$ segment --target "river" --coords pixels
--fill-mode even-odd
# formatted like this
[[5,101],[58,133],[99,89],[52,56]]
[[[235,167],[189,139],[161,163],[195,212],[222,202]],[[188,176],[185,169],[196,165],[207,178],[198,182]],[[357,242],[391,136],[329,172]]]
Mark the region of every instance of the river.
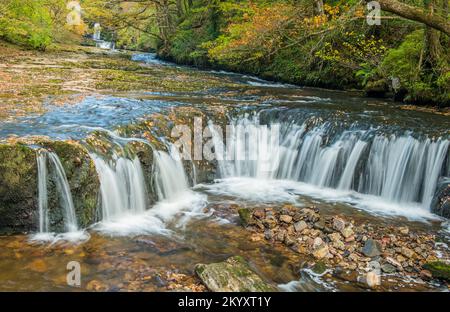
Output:
[[[154,54],[137,54],[132,59],[151,71],[162,83],[179,79],[187,86],[201,84],[201,88],[169,90],[115,91],[84,94],[79,101],[65,105],[58,104],[50,97],[43,112],[0,122],[0,138],[44,136],[53,140],[72,140],[86,144],[86,139],[94,132],[102,133],[115,148],[102,153],[94,149],[88,150],[100,183],[98,221],[86,228],[77,225],[68,181],[56,155],[50,150],[40,161],[39,182],[37,186],[40,229],[28,235],[19,234],[0,237],[0,290],[70,290],[65,281],[67,262],[76,260],[81,263],[83,280],[96,282],[82,288],[116,291],[131,290],[203,290],[193,272],[194,264],[221,261],[232,255],[242,255],[251,261],[265,279],[285,290],[310,291],[362,290],[359,285],[343,281],[329,275],[319,276],[297,268],[303,257],[279,245],[270,246],[261,240],[249,241],[248,232],[239,225],[236,207],[280,207],[288,203],[299,207],[318,206],[326,215],[340,214],[385,225],[407,224],[412,228],[446,234],[448,227],[445,220],[431,212],[430,207],[436,188],[441,181],[450,178],[450,117],[442,115],[403,109],[391,101],[361,97],[355,93],[301,87],[267,81],[255,77],[221,71],[206,71],[159,61]],[[215,119],[203,125],[211,130],[214,152],[224,151],[215,163],[214,179],[200,179],[195,164],[189,165],[178,160],[178,150],[164,138],[164,150],[155,149],[151,142],[145,142],[153,152],[154,165],[151,172],[141,165],[138,155],[126,149],[129,141],[144,141],[145,137],[129,137],[116,129],[147,121],[152,114],[168,114],[186,107],[225,116],[231,132],[224,145],[223,136],[214,131]],[[62,230],[49,229],[48,182],[53,176],[60,199],[58,206],[71,219]],[[395,278],[384,286],[388,290],[395,279],[397,289],[426,290],[433,286]]]

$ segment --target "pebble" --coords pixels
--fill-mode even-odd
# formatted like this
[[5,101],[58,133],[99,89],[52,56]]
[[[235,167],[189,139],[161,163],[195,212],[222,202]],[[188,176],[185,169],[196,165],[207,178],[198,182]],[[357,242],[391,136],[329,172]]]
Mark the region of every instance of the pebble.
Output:
[[334,218],[333,219],[333,228],[338,231],[342,231],[345,227],[345,222],[342,218],[336,217]]
[[287,223],[291,223],[292,221],[292,217],[288,215],[280,215],[280,221]]
[[401,250],[401,254],[407,258],[412,258],[414,255],[415,254],[414,251],[406,247],[402,247]]
[[347,238],[351,237],[354,233],[354,232],[351,227],[347,227],[345,228],[340,231],[343,237],[347,239]]
[[380,242],[377,241],[372,239],[368,239],[365,243],[363,248],[362,249],[362,253],[368,257],[375,257],[380,255],[381,253],[381,246]]
[[305,221],[301,220],[302,221],[299,221],[294,224],[294,228],[296,232],[300,233],[308,227],[307,223]]

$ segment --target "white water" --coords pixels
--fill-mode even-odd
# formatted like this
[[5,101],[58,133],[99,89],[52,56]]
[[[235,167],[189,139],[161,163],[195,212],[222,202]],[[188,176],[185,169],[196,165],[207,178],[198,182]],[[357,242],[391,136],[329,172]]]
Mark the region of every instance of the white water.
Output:
[[99,23],[95,23],[94,27],[94,31],[93,38],[95,40],[101,40],[101,27]]
[[[225,147],[220,135],[212,130],[216,151],[225,151],[218,161],[220,177],[217,184],[205,187],[216,194],[236,196],[247,199],[270,201],[279,201],[292,199],[295,194],[306,194],[315,197],[349,202],[355,205],[380,213],[399,214],[411,217],[432,217],[429,208],[439,178],[444,174],[443,170],[449,148],[449,140],[440,138],[436,139],[418,139],[406,134],[400,136],[390,135],[371,135],[370,131],[352,130],[330,138],[327,132],[328,123],[308,129],[307,125],[291,125],[272,123],[269,128],[260,124],[258,117],[251,118],[245,117],[234,121]],[[279,139],[275,138],[276,132],[271,129],[281,129]]]
[[179,153],[177,149],[173,144],[168,145],[169,153],[162,151],[155,151],[154,155],[155,163],[154,177],[159,201],[152,209],[152,213],[166,222],[171,220],[178,215],[177,226],[184,226],[188,220],[194,217],[204,216],[203,210],[206,205],[206,196],[192,191],[189,186],[188,179]]
[[[37,154],[38,180],[38,200],[39,222],[39,234],[33,235],[32,240],[39,241],[50,241],[55,242],[60,240],[73,241],[85,240],[89,237],[83,231],[79,231],[71,191],[64,169],[59,158],[55,153],[43,150],[39,150]],[[60,207],[63,210],[65,233],[54,233],[50,232],[50,223],[48,211],[49,210],[48,197],[48,187],[49,173],[48,164],[51,164],[52,176],[56,185],[56,188],[59,199]]]
[[141,214],[146,211],[148,198],[142,167],[138,158],[130,159],[115,155],[109,162],[97,155],[91,153],[91,157],[94,162],[100,182],[101,203],[102,213],[102,220],[109,221],[119,218],[125,215],[134,214]]
[[113,42],[106,41],[101,39],[101,26],[99,23],[95,23],[94,28],[93,40],[96,42],[96,47],[103,49],[114,50],[115,50],[115,43]]
[[39,228],[39,233],[49,233],[48,207],[48,199],[47,182],[48,178],[47,161],[47,153],[42,151],[38,151],[37,157],[38,179],[38,194]]
[[75,232],[78,230],[78,226],[71,192],[69,184],[63,167],[58,156],[52,152],[48,152],[48,157],[53,166],[56,176],[56,183],[60,196],[60,200],[62,207],[64,211],[65,221],[65,226],[66,232]]
[[206,202],[205,196],[194,192],[190,190],[186,174],[176,149],[171,147],[171,154],[160,151],[154,151],[155,163],[155,187],[158,197],[158,201],[154,206],[150,207],[144,172],[138,157],[130,159],[114,155],[110,161],[106,161],[100,156],[93,154],[91,156],[95,164],[100,181],[102,216],[102,220],[95,228],[100,231],[115,236],[130,236],[149,233],[169,234],[171,232],[167,227],[168,223],[177,217],[178,225],[182,225],[192,217],[201,215]]

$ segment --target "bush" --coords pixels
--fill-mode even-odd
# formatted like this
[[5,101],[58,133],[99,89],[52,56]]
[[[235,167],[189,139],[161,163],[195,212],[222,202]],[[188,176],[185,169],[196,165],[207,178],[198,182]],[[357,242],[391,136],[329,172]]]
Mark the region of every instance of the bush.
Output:
[[50,13],[41,1],[27,0],[28,1],[18,0],[7,0],[3,7],[7,8],[0,16],[0,37],[12,43],[27,46],[36,49],[44,50],[52,41],[52,21]]

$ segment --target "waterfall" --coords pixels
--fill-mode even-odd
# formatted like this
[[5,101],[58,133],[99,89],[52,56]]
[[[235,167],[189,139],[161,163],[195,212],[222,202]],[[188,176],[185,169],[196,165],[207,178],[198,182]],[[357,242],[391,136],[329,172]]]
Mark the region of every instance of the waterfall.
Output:
[[154,158],[155,162],[154,169],[155,187],[159,202],[149,211],[155,216],[167,222],[173,220],[176,216],[176,226],[184,226],[188,220],[194,217],[204,217],[203,208],[207,205],[206,195],[195,192],[190,189],[187,175],[179,152],[175,145],[168,143],[168,153],[163,151],[154,151]]
[[95,23],[94,28],[94,30],[93,39],[97,41],[97,40],[101,40],[101,27],[99,23]]
[[39,150],[37,154],[38,181],[38,194],[39,228],[39,233],[49,233],[48,207],[48,199],[47,182],[48,178],[47,161],[47,153]]
[[189,189],[188,180],[181,160],[181,156],[174,145],[169,145],[169,153],[162,151],[154,151],[155,165],[155,173],[156,189],[159,201],[166,200],[170,200],[176,198]]
[[148,196],[142,167],[139,159],[136,155],[132,160],[115,154],[111,160],[107,161],[95,154],[91,154],[91,157],[94,162],[100,182],[101,203],[103,220],[109,221],[125,215],[136,215],[141,214],[146,211],[148,203]]
[[[223,157],[217,157],[220,179],[241,178],[254,178],[271,181],[278,180],[295,181],[323,189],[351,192],[358,194],[375,196],[388,203],[409,205],[413,208],[419,206],[428,211],[439,178],[445,174],[444,170],[448,160],[449,140],[442,138],[415,138],[410,133],[398,134],[383,134],[378,131],[351,129],[336,131],[327,122],[312,126],[308,120],[301,124],[273,121],[267,125],[261,124],[259,114],[252,117],[246,116],[233,120],[224,142],[217,130],[212,131],[213,141],[216,151],[223,151]],[[278,133],[271,131],[274,127],[279,129],[279,139],[274,138]]]
[[58,193],[60,205],[64,213],[64,221],[65,231],[69,233],[75,232],[78,230],[78,226],[70,188],[64,169],[58,156],[52,152],[40,150],[37,157],[38,169],[38,183],[39,219],[39,233],[47,233],[49,230],[48,205],[48,175],[47,162],[49,162],[52,166],[55,181]]
[[115,42],[106,41],[101,39],[101,26],[99,23],[95,23],[94,28],[93,40],[96,42],[96,47],[103,49],[114,50],[115,50]]
[[338,188],[340,189],[347,190],[351,188],[351,184],[352,184],[355,173],[355,169],[360,158],[362,153],[366,147],[367,143],[363,141],[358,141],[352,151],[348,160],[345,168],[340,180]]

